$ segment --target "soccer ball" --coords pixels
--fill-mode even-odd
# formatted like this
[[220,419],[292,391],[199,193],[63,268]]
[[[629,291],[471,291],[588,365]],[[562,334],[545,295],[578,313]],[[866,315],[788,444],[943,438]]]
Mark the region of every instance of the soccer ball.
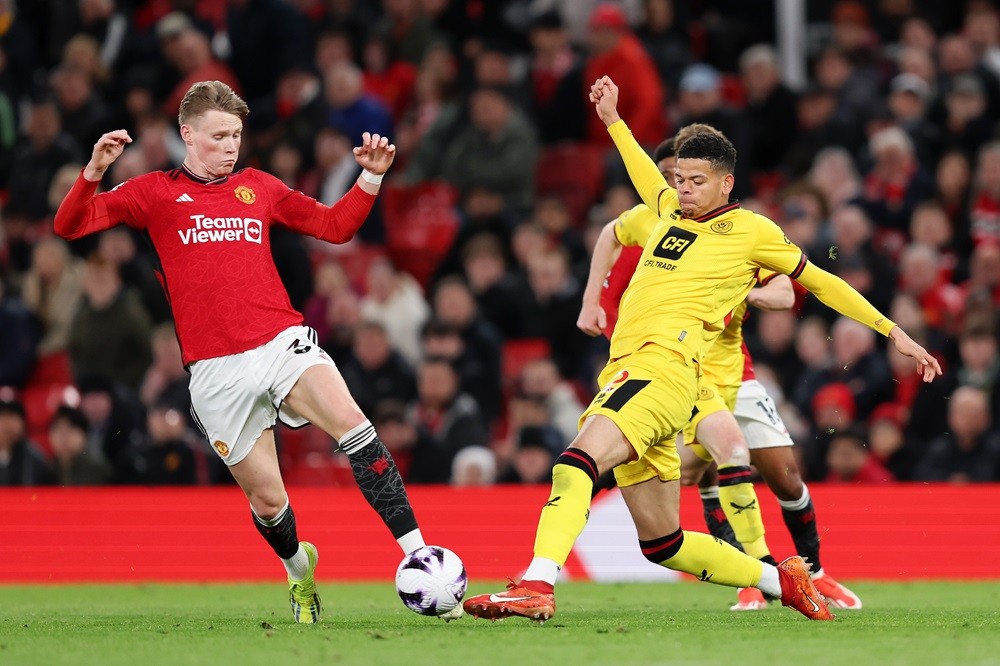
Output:
[[442,616],[453,612],[458,608],[467,588],[467,576],[463,562],[455,553],[448,549],[437,546],[424,546],[405,556],[396,571],[396,589],[405,606],[418,614],[430,616]]

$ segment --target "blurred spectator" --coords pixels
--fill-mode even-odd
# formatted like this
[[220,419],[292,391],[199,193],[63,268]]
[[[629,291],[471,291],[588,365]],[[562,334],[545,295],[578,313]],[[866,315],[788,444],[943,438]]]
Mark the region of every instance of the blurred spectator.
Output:
[[109,114],[106,104],[94,87],[94,82],[90,74],[81,69],[69,66],[63,66],[54,71],[49,81],[60,113],[62,127],[73,139],[77,147],[84,152],[95,144],[105,130]]
[[504,209],[510,214],[521,213],[530,208],[534,196],[535,176],[535,164],[539,155],[535,130],[521,110],[515,107],[502,89],[490,87],[480,87],[472,92],[469,99],[469,125],[457,130],[444,153],[440,175],[464,192],[480,187],[502,197]]
[[190,396],[188,388],[190,376],[184,367],[180,345],[173,326],[169,321],[156,326],[152,331],[152,363],[147,370],[138,391],[138,395],[142,404],[149,408],[156,404],[169,404],[186,415],[190,409]]
[[463,273],[476,300],[477,305],[486,320],[498,329],[505,339],[517,337],[521,330],[521,322],[518,316],[524,296],[524,285],[513,276],[507,269],[506,257],[501,242],[493,233],[481,232],[467,241],[462,250]]
[[740,58],[740,71],[747,98],[746,116],[749,133],[749,152],[739,158],[747,162],[751,171],[774,171],[780,167],[789,147],[795,141],[796,117],[796,98],[790,89],[782,83],[778,66],[778,57],[774,48],[766,44],[759,44],[744,51]]
[[820,258],[827,255],[829,236],[825,229],[830,208],[821,189],[807,181],[801,181],[786,188],[779,197],[783,207],[776,219],[789,239],[801,248],[809,257]]
[[971,154],[992,135],[993,120],[987,113],[987,100],[983,85],[977,77],[971,74],[965,74],[955,78],[945,96],[945,108],[946,114],[942,130],[941,140],[944,147],[956,149]]
[[976,245],[988,240],[1000,242],[1000,141],[993,141],[983,146],[979,151],[976,170],[976,176],[970,212],[971,224],[971,236]]
[[888,106],[894,121],[908,134],[914,145],[918,157],[922,163],[932,163],[940,153],[942,140],[940,130],[927,120],[926,115],[932,92],[929,83],[914,73],[901,73],[891,80],[889,87]]
[[870,69],[856,65],[849,54],[841,46],[833,45],[826,48],[820,55],[815,65],[815,77],[819,86],[833,94],[836,101],[834,116],[841,122],[851,126],[861,126],[875,109],[879,98],[877,73]]
[[156,264],[145,254],[140,253],[136,243],[136,232],[122,225],[104,231],[99,236],[97,254],[116,268],[125,289],[132,290],[139,298],[145,311],[149,314],[152,321],[158,323],[170,320],[171,314],[164,289],[156,276]]
[[562,447],[561,440],[551,427],[527,426],[517,432],[517,448],[510,467],[498,480],[502,483],[515,483],[536,484],[551,480],[552,466]]
[[12,169],[7,184],[10,200],[15,202],[34,221],[45,217],[48,213],[48,187],[55,173],[63,165],[72,161],[79,161],[80,149],[69,135],[63,132],[58,109],[54,102],[43,99],[33,102],[28,113],[24,137],[14,148],[11,161],[17,168]]
[[969,279],[960,285],[963,300],[967,300],[976,293],[984,293],[994,305],[1000,305],[1000,242],[988,241],[977,245],[972,253],[969,266]]
[[309,253],[306,247],[307,237],[280,224],[276,224],[270,227],[269,236],[272,256],[279,276],[288,295],[290,304],[297,310],[301,310],[313,291],[313,279]]
[[51,483],[51,475],[44,454],[31,442],[26,437],[25,411],[22,403],[6,398],[0,398],[0,486],[27,486],[46,485]]
[[[598,5],[590,16],[589,23],[588,44],[590,55],[585,65],[581,95],[585,100],[593,82],[603,76],[609,76],[621,90],[617,108],[622,118],[626,119],[632,133],[642,146],[656,146],[666,136],[666,124],[663,110],[665,95],[656,66],[636,36],[632,33],[623,10],[616,4],[606,2]],[[612,142],[606,128],[594,112],[587,113],[587,140],[596,144],[611,147]]]
[[396,46],[398,56],[404,60],[415,64],[419,62],[437,36],[432,21],[425,15],[418,0],[384,0],[382,4],[384,14],[376,29],[387,35]]
[[359,145],[365,132],[393,138],[393,125],[390,113],[380,100],[365,93],[361,70],[351,62],[343,61],[332,64],[323,74],[325,99],[327,106],[326,124],[346,136],[352,146]]
[[589,345],[589,338],[576,327],[582,295],[582,286],[571,273],[567,253],[561,249],[550,251],[535,257],[528,263],[528,283],[530,290],[525,307],[520,316],[523,337],[543,338],[549,343],[553,359],[563,375],[576,378],[579,360],[583,357],[585,348]]
[[690,63],[692,56],[690,45],[691,40],[685,27],[679,19],[675,0],[644,0],[645,18],[643,25],[637,28],[636,33],[656,65],[661,79],[665,83],[668,92],[677,92],[680,74]]
[[364,321],[358,327],[354,340],[353,353],[339,368],[352,395],[363,412],[370,413],[377,404],[389,398],[405,403],[412,401],[416,396],[416,380],[412,369],[398,352],[391,347],[385,328],[380,322]]
[[325,350],[338,365],[346,361],[352,350],[356,331],[362,320],[360,299],[352,289],[339,289],[332,292],[326,299],[326,338],[319,337],[321,347]]
[[810,85],[800,93],[796,109],[797,123],[796,139],[786,155],[785,166],[792,177],[798,177],[805,174],[820,151],[831,146],[840,146],[852,152],[859,147],[862,141],[858,128],[836,117],[836,99],[833,93],[817,85]]
[[238,79],[229,66],[215,58],[212,52],[208,36],[197,28],[186,14],[175,10],[157,22],[155,31],[165,59],[179,75],[179,79],[173,87],[162,106],[163,113],[172,118],[177,116],[181,101],[192,84],[199,81],[218,80],[230,85],[239,95],[242,91]]
[[949,432],[931,442],[926,453],[919,461],[914,471],[914,480],[933,481],[947,481],[953,483],[1000,481],[1000,436],[993,430],[987,395],[980,388],[962,387],[955,391],[948,404],[948,422]]
[[420,331],[430,316],[431,311],[419,285],[411,275],[395,268],[389,259],[383,258],[371,262],[366,277],[366,295],[361,299],[360,306],[361,317],[369,321],[378,322],[386,331],[390,345],[413,367],[420,359]]
[[827,465],[830,470],[826,482],[842,483],[869,484],[887,483],[893,481],[892,475],[867,448],[862,432],[851,429],[835,433],[831,438],[827,455]]
[[448,470],[446,453],[435,446],[435,442],[430,434],[416,425],[416,415],[408,414],[405,404],[390,399],[377,404],[371,413],[371,420],[380,438],[392,455],[405,482],[410,483],[448,483]]
[[756,166],[749,158],[753,157],[751,137],[746,117],[743,112],[727,107],[724,103],[722,92],[722,79],[720,73],[712,66],[702,63],[696,63],[686,68],[679,82],[679,110],[681,114],[678,125],[682,127],[695,123],[705,123],[724,133],[730,140],[737,151],[737,155],[746,157],[737,160],[732,197],[739,198],[748,197],[752,190],[752,183],[749,177],[750,168]]
[[865,177],[863,200],[862,204],[871,219],[876,220],[880,228],[904,232],[907,228],[910,217],[916,204],[932,195],[932,186],[930,179],[917,161],[912,141],[905,131],[897,127],[889,127],[874,134],[867,145],[875,162]]
[[395,122],[399,122],[412,103],[415,89],[418,70],[414,64],[393,58],[393,45],[386,35],[372,34],[364,43],[362,58],[364,64],[363,83],[366,93],[377,97],[389,110]]
[[141,407],[130,392],[114,385],[111,381],[101,375],[88,375],[77,379],[77,385],[80,395],[80,410],[86,418],[88,423],[87,442],[88,455],[108,461],[115,470],[115,479],[119,482],[129,482],[127,452],[144,437],[144,427]]
[[25,276],[22,286],[22,293],[25,304],[38,318],[42,327],[42,337],[37,346],[37,353],[44,355],[65,351],[68,343],[71,322],[82,295],[82,266],[79,260],[71,256],[66,242],[54,236],[42,240],[36,245],[33,254],[32,267]]
[[[453,327],[460,333],[464,348],[464,354],[469,359],[460,362],[460,368],[476,367],[477,375],[475,383],[462,383],[475,399],[487,422],[491,422],[497,416],[500,405],[500,378],[501,338],[497,330],[482,317],[468,285],[459,278],[445,278],[438,283],[433,296],[433,307],[434,317],[447,326]],[[463,372],[463,379],[469,375]]]
[[746,341],[756,365],[765,365],[773,370],[784,393],[790,393],[796,381],[804,369],[804,365],[795,350],[795,338],[797,322],[795,313],[789,309],[781,311],[763,311],[754,313],[756,333],[746,332]]
[[572,271],[578,278],[585,281],[589,272],[590,254],[584,246],[580,230],[583,220],[574,219],[565,201],[553,195],[538,198],[530,221],[538,224],[549,235],[549,245],[565,251]]
[[346,135],[334,128],[325,127],[315,132],[315,141],[312,150],[314,167],[303,179],[301,190],[314,197],[330,206],[346,193],[354,184],[360,172],[352,152],[352,146]]
[[539,359],[528,363],[524,366],[521,376],[521,389],[525,394],[535,396],[544,401],[550,415],[550,422],[559,432],[564,442],[572,442],[578,431],[578,423],[584,408],[571,385],[563,378],[554,362],[549,359]]
[[333,300],[342,292],[351,291],[349,279],[343,267],[336,261],[331,259],[321,262],[315,269],[314,290],[302,311],[305,325],[314,329],[322,345],[331,335],[332,329],[328,314]]
[[96,373],[122,383],[134,390],[138,388],[144,374],[152,359],[150,344],[151,323],[148,315],[133,291],[124,287],[116,266],[104,258],[93,256],[85,263],[83,281],[83,298],[73,318],[67,347],[74,375],[78,380],[84,375]]
[[872,456],[897,480],[904,481],[910,479],[913,467],[918,452],[914,439],[906,437],[905,426],[905,408],[895,403],[885,403],[874,410],[869,420],[868,435],[869,449]]
[[[814,260],[817,264],[843,277],[881,311],[887,310],[894,292],[895,275],[890,257],[876,249],[874,239],[874,231],[872,223],[861,207],[854,205],[845,205],[835,210],[831,217],[832,247],[825,255],[817,256]],[[843,269],[854,258],[870,275],[869,284],[854,284],[848,277]]]
[[79,410],[63,405],[56,412],[49,425],[49,435],[53,456],[51,470],[54,484],[65,486],[100,485],[110,482],[112,476],[112,469],[104,459],[87,451],[87,434],[88,424],[85,416]]
[[530,76],[533,120],[538,128],[540,141],[545,144],[567,140],[572,141],[584,139],[588,109],[581,91],[584,90],[583,67],[582,59],[573,49],[558,12],[549,10],[535,17],[530,25],[529,36],[532,47],[532,56]]
[[460,391],[458,374],[450,361],[439,357],[431,357],[423,361],[418,369],[417,399],[411,408],[419,428],[432,440],[432,455],[440,462],[443,481],[447,481],[453,459],[459,450],[468,446],[485,446],[488,441],[488,430],[476,401],[469,395]]
[[971,238],[968,219],[969,203],[969,193],[971,188],[972,174],[970,158],[960,151],[953,150],[945,153],[937,164],[935,175],[936,195],[947,214],[958,241],[959,247],[964,250],[968,248]]
[[256,100],[272,91],[281,73],[291,65],[305,61],[308,56],[305,19],[293,4],[279,0],[229,0],[226,15],[226,30],[230,51],[229,61],[249,103],[254,106]]
[[816,392],[806,413],[811,413],[814,426],[810,439],[803,443],[802,455],[807,468],[807,477],[813,479],[825,479],[828,475],[827,457],[832,439],[839,432],[847,430],[855,422],[857,407],[852,392],[846,384],[836,382],[825,385]]
[[187,421],[182,413],[170,405],[158,404],[150,409],[147,419],[148,438],[134,445],[128,453],[130,471],[129,482],[145,485],[192,485],[198,483],[198,477],[196,457],[187,428]]
[[978,62],[995,76],[1000,77],[1000,17],[995,6],[991,6],[987,3],[970,3],[965,18],[963,26],[963,31],[968,38]]
[[[964,75],[970,75],[976,78],[981,86],[986,98],[989,115],[995,118],[1000,111],[1000,82],[976,57],[971,43],[966,35],[958,34],[950,34],[942,38],[938,45],[938,59],[940,71],[938,84],[941,91],[946,95]],[[940,98],[937,103],[938,108],[932,111],[932,118],[943,118],[945,113],[944,100]]]
[[481,486],[489,486],[495,483],[497,474],[495,456],[489,448],[481,446],[468,446],[457,453],[452,463],[451,485],[458,487]]
[[959,267],[957,254],[953,251],[954,243],[954,231],[946,211],[938,201],[928,200],[917,205],[910,220],[909,235],[912,243],[931,246],[940,253],[942,261],[942,277],[951,282]]
[[0,387],[4,386],[23,387],[28,380],[35,364],[36,350],[40,334],[37,320],[23,303],[7,294],[3,280],[0,277]]
[[956,286],[945,281],[942,276],[942,255],[933,247],[915,244],[906,247],[900,258],[900,290],[916,298],[924,312],[928,326],[947,332],[954,332],[959,322],[963,308],[960,291]]

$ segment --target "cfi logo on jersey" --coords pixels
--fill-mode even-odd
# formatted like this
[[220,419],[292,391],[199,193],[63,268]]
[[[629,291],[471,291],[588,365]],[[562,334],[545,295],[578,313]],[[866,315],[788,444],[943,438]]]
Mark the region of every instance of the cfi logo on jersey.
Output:
[[713,223],[710,228],[717,233],[724,234],[729,232],[733,227],[733,223],[728,220],[721,220]]
[[253,204],[256,200],[256,196],[253,190],[246,186],[240,185],[235,188],[234,193],[236,198],[240,201],[248,205]]

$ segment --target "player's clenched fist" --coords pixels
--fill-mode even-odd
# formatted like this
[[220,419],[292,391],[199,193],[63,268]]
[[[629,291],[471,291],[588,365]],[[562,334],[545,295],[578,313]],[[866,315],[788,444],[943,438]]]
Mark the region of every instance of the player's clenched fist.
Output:
[[609,76],[603,76],[592,85],[590,93],[590,101],[595,104],[596,111],[601,120],[608,126],[621,119],[617,112],[617,105],[619,92],[618,88]]
[[577,326],[581,331],[591,336],[600,336],[607,326],[607,317],[603,308],[597,304],[584,304],[578,317]]
[[84,175],[87,180],[95,181],[100,180],[104,173],[121,154],[127,144],[133,142],[126,130],[120,129],[102,135],[95,145],[90,161],[86,167]]

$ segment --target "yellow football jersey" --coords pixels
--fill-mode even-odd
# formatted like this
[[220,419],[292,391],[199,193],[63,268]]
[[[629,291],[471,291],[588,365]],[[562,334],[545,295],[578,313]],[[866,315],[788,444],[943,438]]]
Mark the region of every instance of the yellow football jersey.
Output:
[[[803,252],[789,241],[775,224],[766,218],[741,209],[735,202],[696,220],[685,219],[676,207],[652,225],[646,215],[629,215],[621,217],[614,228],[621,244],[642,244],[644,250],[632,279],[622,298],[617,325],[611,341],[611,359],[624,356],[649,343],[677,350],[689,358],[700,360],[707,345],[712,343],[724,329],[734,308],[742,302],[755,282],[757,269],[761,266],[794,276],[806,264]],[[660,197],[662,205],[676,200],[676,192],[669,190]]]
[[743,301],[754,284],[759,267],[785,274],[797,280],[826,304],[886,335],[895,325],[842,280],[808,263],[802,251],[789,241],[777,225],[768,218],[740,208],[734,201],[695,219],[684,218],[678,206],[676,191],[668,187],[661,173],[631,135],[625,123],[620,120],[607,128],[644,203],[661,218],[653,226],[641,215],[622,216],[615,228],[619,242],[644,246],[637,268],[620,304],[619,317],[611,342],[610,359],[622,358],[647,344],[657,344],[699,361],[729,323],[728,315]]

